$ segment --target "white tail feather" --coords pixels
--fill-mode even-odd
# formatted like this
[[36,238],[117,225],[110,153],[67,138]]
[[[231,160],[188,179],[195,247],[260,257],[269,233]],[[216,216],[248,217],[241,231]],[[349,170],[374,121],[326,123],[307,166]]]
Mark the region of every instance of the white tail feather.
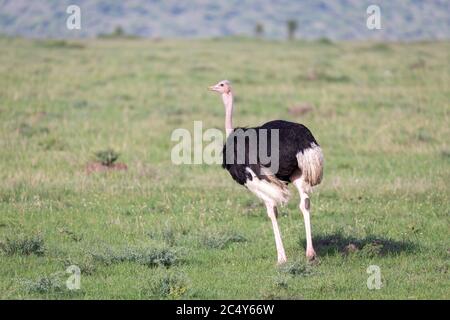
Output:
[[266,176],[267,180],[265,179],[259,179],[256,175],[250,168],[245,168],[252,175],[252,180],[247,180],[246,184],[245,184],[248,189],[265,202],[270,202],[276,205],[283,205],[287,203],[290,197],[290,193],[286,185],[272,174],[266,171],[262,170],[262,173]]
[[310,187],[320,184],[323,176],[323,165],[324,159],[321,147],[313,143],[310,148],[303,150],[303,152],[299,152],[297,155],[298,166],[301,171],[301,176],[303,181]]

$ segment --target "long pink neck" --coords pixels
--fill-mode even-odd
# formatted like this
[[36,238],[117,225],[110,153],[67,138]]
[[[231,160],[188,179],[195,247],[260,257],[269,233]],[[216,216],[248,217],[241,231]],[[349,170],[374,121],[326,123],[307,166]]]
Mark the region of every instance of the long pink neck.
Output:
[[228,137],[233,131],[233,124],[232,120],[233,112],[233,96],[231,90],[230,92],[222,94],[222,97],[225,108],[225,124],[226,136]]

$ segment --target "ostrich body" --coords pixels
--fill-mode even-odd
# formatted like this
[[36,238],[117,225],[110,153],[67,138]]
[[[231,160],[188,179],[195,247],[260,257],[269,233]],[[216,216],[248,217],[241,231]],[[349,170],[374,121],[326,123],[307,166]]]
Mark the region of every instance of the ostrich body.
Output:
[[[225,107],[225,126],[227,137],[223,150],[223,166],[236,182],[246,187],[265,203],[268,215],[272,222],[278,257],[278,265],[287,261],[277,221],[277,206],[287,203],[290,195],[287,185],[291,181],[298,190],[300,197],[300,209],[303,214],[306,234],[306,255],[309,260],[314,260],[316,256],[312,242],[310,219],[310,201],[309,196],[313,187],[321,182],[323,173],[323,156],[321,148],[308,128],[301,124],[280,120],[276,120],[268,122],[259,127],[249,128],[233,128],[232,120],[233,106],[233,95],[230,81],[223,80],[208,89],[220,93]],[[267,132],[267,153],[270,157],[270,146],[274,144],[278,153],[278,165],[276,171],[267,164],[262,162],[258,150],[260,146],[259,141],[262,137],[258,134],[263,130]],[[244,141],[245,145],[244,158],[239,161],[237,140]],[[257,143],[250,143],[246,134],[250,130],[256,132]],[[278,141],[273,140],[273,130],[277,130],[278,136]],[[250,159],[257,159],[251,162]]]

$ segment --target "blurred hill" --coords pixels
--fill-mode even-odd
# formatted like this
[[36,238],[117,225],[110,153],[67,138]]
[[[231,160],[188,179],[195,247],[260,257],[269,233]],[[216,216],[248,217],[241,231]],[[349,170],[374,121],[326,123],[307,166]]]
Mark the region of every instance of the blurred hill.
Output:
[[[328,38],[334,40],[355,40],[362,39],[395,40],[450,39],[450,9],[448,0],[405,0],[401,1],[353,0],[261,0],[257,1],[243,0],[208,1],[202,0],[179,1],[169,0],[138,0],[120,1],[98,0],[62,0],[58,1],[46,0],[0,0],[0,33],[10,35],[19,35],[29,37],[46,37],[69,38],[90,37],[110,33],[120,26],[126,34],[147,37],[214,37],[236,35],[253,36],[256,24],[260,24],[259,32],[269,38],[286,38],[286,21],[296,19],[298,27],[296,37],[306,39]],[[371,4],[376,4],[381,7],[382,21],[382,30],[368,30],[366,26],[366,7]],[[71,4],[78,4],[81,8],[82,30],[67,30],[66,25],[66,7]]]

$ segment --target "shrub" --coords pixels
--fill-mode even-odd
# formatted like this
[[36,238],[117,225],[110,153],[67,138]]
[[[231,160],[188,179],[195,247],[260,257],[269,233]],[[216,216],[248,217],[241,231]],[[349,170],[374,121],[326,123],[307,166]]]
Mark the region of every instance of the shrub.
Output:
[[166,273],[156,279],[152,282],[148,291],[151,296],[157,298],[175,299],[179,299],[183,297],[187,294],[189,290],[188,279],[184,274],[179,272],[175,273],[171,271],[170,273]]
[[20,254],[18,255],[31,255],[29,254],[43,255],[45,252],[44,240],[39,234],[34,236],[20,236],[17,238],[8,238],[3,242],[0,243],[0,250],[8,255]]
[[92,256],[85,256],[81,257],[73,258],[68,258],[64,260],[63,259],[64,267],[67,268],[73,265],[77,266],[79,268],[82,275],[92,275],[97,269],[97,265],[96,265]]
[[102,163],[102,164],[106,166],[110,166],[118,159],[119,155],[120,154],[116,152],[112,149],[109,149],[101,151],[95,153],[95,155],[98,161]]
[[41,134],[48,134],[50,130],[46,127],[38,126],[32,126],[26,123],[21,123],[18,129],[18,132],[22,135],[28,138],[30,138],[33,136]]
[[368,258],[373,258],[378,256],[382,254],[383,246],[382,242],[374,241],[364,245],[363,247],[358,253],[360,256]]
[[372,45],[370,49],[374,51],[385,52],[390,51],[391,49],[391,47],[386,43],[377,43],[373,45]]
[[41,277],[36,280],[26,280],[22,282],[26,290],[31,293],[47,293],[62,292],[65,288],[64,284],[59,275],[57,274],[51,274],[53,275],[45,276]]
[[75,242],[79,242],[83,240],[83,236],[82,234],[78,234],[64,227],[59,230],[60,233],[65,235]]
[[236,233],[229,233],[225,232],[227,233],[216,233],[208,234],[204,235],[201,241],[203,245],[207,247],[207,248],[218,249],[223,249],[225,248],[232,243],[246,242],[247,240],[243,235]]
[[39,40],[35,43],[37,43],[37,45],[45,48],[58,49],[58,48],[65,49],[82,49],[86,47],[81,43],[73,42],[69,42],[65,40]]
[[310,265],[300,261],[294,261],[294,262],[282,264],[279,268],[279,272],[295,276],[309,276],[313,274],[314,273],[312,268]]
[[316,41],[318,44],[325,45],[332,45],[334,44],[333,41],[328,38],[324,37],[320,38]]
[[179,257],[176,252],[177,251],[167,248],[127,248],[123,250],[117,251],[109,249],[105,252],[95,253],[91,253],[92,257],[96,260],[106,264],[111,264],[123,262],[135,262],[150,267],[163,266],[168,267],[174,265],[180,261]]
[[176,234],[177,236],[177,231],[172,226],[168,225],[165,226],[157,230],[148,232],[149,237],[152,239],[156,239],[164,241],[164,242],[167,246],[171,247],[175,245],[177,239]]
[[177,263],[178,258],[173,250],[162,248],[164,249],[154,249],[146,250],[138,255],[138,257],[136,261],[144,265],[151,267],[159,265],[167,267],[171,266]]
[[283,274],[278,274],[278,275],[274,277],[274,283],[275,287],[279,288],[283,288],[284,289],[288,288],[288,280],[289,280],[287,276]]
[[64,150],[65,146],[65,143],[55,137],[47,137],[38,143],[43,149],[47,151],[50,150],[55,150],[60,151]]

